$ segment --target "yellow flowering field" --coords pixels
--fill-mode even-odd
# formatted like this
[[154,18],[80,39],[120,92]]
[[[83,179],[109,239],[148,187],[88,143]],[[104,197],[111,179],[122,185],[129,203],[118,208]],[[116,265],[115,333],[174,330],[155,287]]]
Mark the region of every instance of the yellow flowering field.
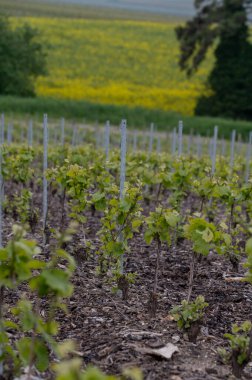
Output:
[[139,106],[149,108],[175,111],[189,115],[193,114],[196,98],[204,90],[203,83],[212,64],[212,57],[207,61],[193,78],[189,79],[179,70],[177,62],[179,51],[174,31],[175,23],[170,23],[142,21],[82,19],[26,17],[12,19],[15,26],[25,21],[41,31],[43,41],[47,46],[49,76],[37,80],[36,87],[38,95],[50,97],[92,101],[98,103],[125,105],[132,107]]

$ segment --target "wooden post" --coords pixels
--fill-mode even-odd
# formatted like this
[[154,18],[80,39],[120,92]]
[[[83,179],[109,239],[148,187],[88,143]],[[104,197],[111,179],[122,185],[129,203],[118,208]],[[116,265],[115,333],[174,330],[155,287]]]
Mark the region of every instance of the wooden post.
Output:
[[29,123],[28,134],[28,146],[31,147],[32,147],[33,143],[33,122],[31,119]]
[[47,218],[48,204],[48,186],[46,176],[46,171],[48,167],[48,121],[47,114],[44,114],[43,123],[43,231],[44,243],[45,245],[46,237],[45,233],[46,231]]
[[236,135],[236,131],[234,130],[232,131],[231,140],[231,144],[230,159],[230,164],[231,170],[233,170],[234,160],[234,151],[235,145]]
[[178,132],[178,156],[181,156],[182,155],[183,147],[183,121],[179,121]]
[[157,154],[160,154],[161,152],[161,141],[160,136],[157,136],[157,147],[156,148]]
[[133,153],[136,153],[137,147],[137,139],[138,135],[137,137],[137,132],[135,129],[133,137]]
[[[126,175],[126,152],[127,140],[126,136],[127,132],[127,122],[124,118],[121,123],[121,149],[120,156],[121,160],[120,167],[120,200],[123,200],[124,196],[125,177]],[[122,275],[124,272],[124,257],[123,254],[120,258],[120,271]],[[122,239],[123,238],[121,234],[120,239]]]
[[107,120],[106,124],[105,122],[105,140],[104,138],[105,151],[106,161],[108,161],[109,157],[110,138],[110,121]]
[[4,137],[5,121],[5,117],[4,113],[2,113],[1,118],[1,124],[0,139],[0,145],[3,145],[4,143]]
[[63,118],[61,118],[61,145],[64,146],[65,142],[65,119]]
[[153,146],[153,137],[154,129],[154,125],[155,124],[151,123],[150,128],[149,143],[149,156],[152,152]]
[[212,146],[212,172],[211,170],[212,175],[214,175],[216,166],[216,160],[217,146],[218,130],[218,126],[215,126],[214,129],[214,134]]

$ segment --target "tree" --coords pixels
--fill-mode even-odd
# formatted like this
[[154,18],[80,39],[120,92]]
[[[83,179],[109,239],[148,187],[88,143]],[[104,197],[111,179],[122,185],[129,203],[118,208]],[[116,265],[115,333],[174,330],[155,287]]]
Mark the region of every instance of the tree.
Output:
[[198,100],[195,111],[195,113],[201,115],[222,116],[246,119],[252,119],[252,47],[249,41],[249,35],[248,20],[250,9],[252,4],[252,0],[195,0],[196,13],[195,17],[187,22],[185,26],[181,26],[176,29],[177,37],[180,43],[180,58],[179,62],[180,68],[186,72],[188,76],[192,75],[197,70],[204,59],[210,47],[214,47],[215,63],[214,67],[207,79],[207,87],[209,96],[201,96]]
[[34,96],[34,81],[38,76],[46,74],[46,56],[42,46],[37,40],[38,32],[27,24],[14,30],[11,28],[9,20],[6,17],[0,16],[0,94],[24,96]]

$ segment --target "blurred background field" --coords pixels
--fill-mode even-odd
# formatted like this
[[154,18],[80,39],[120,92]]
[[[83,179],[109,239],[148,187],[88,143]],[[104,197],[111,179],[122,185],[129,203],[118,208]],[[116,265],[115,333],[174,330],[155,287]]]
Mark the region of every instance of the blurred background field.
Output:
[[179,46],[175,36],[174,26],[184,22],[183,18],[166,14],[156,14],[149,12],[133,12],[129,10],[111,9],[73,4],[60,5],[55,1],[23,0],[0,0],[0,10],[10,15],[13,28],[27,22],[41,32],[39,39],[45,47],[48,57],[48,76],[40,77],[35,84],[37,99],[25,99],[0,96],[0,108],[12,116],[19,114],[40,114],[46,111],[53,117],[63,116],[79,120],[103,122],[108,118],[116,125],[123,116],[129,120],[129,126],[146,127],[154,121],[160,129],[175,127],[179,119],[183,118],[187,131],[194,129],[204,134],[217,123],[222,129],[224,135],[229,136],[230,131],[239,125],[242,134],[250,130],[250,123],[230,120],[198,117],[193,116],[197,97],[207,92],[204,83],[215,61],[211,53],[196,75],[189,79],[178,67]]
[[[137,13],[139,19],[132,20],[132,14],[137,14],[118,10],[114,11],[98,8],[84,7],[74,5],[70,7],[60,6],[56,8],[55,4],[20,2],[0,0],[1,8],[11,15],[14,27],[26,22],[38,29],[41,33],[41,39],[46,46],[48,57],[48,76],[38,80],[36,84],[36,93],[40,96],[89,101],[96,103],[122,105],[173,111],[192,116],[197,96],[204,90],[204,81],[212,65],[211,57],[194,78],[190,81],[181,73],[177,64],[179,51],[174,29],[180,20],[172,21],[170,16],[155,16],[148,14]],[[81,9],[80,18],[75,18],[75,10]],[[144,20],[149,15],[149,21]],[[110,19],[112,12],[114,19]],[[123,13],[125,19],[121,19]]]
[[35,17],[20,17],[12,19],[14,26],[19,25],[25,21],[39,30],[44,44],[47,45],[49,75],[38,80],[36,84],[36,93],[41,96],[78,100],[86,100],[96,103],[122,105],[133,107],[138,106],[148,108],[164,110],[170,110],[192,116],[197,96],[203,91],[203,83],[211,65],[211,59],[202,67],[197,75],[189,81],[184,74],[180,72],[177,64],[178,46],[174,33],[175,23],[119,20],[72,19]]

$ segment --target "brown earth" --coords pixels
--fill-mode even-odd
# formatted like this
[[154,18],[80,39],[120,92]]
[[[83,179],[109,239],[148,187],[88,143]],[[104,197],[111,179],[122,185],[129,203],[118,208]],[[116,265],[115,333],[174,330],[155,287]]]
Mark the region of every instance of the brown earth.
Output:
[[[77,267],[73,279],[75,290],[68,303],[69,315],[58,315],[61,323],[59,340],[72,339],[77,342],[77,354],[83,359],[83,366],[93,364],[109,374],[120,374],[123,368],[136,366],[142,369],[145,380],[201,380],[232,379],[231,368],[221,363],[217,351],[218,347],[228,347],[223,334],[230,331],[232,324],[251,319],[252,286],[246,283],[226,281],[226,277],[240,277],[245,270],[240,263],[239,273],[232,272],[232,267],[227,258],[213,254],[198,264],[197,275],[193,290],[193,298],[202,294],[209,304],[196,344],[190,343],[186,335],[179,330],[169,314],[171,307],[187,297],[190,259],[190,248],[186,242],[182,242],[179,246],[170,248],[163,244],[158,286],[158,306],[156,318],[149,318],[148,307],[149,293],[153,285],[156,251],[155,242],[150,247],[145,244],[142,232],[134,237],[131,246],[131,253],[126,260],[126,272],[136,272],[136,281],[130,287],[128,300],[124,301],[111,291],[111,285],[102,281],[96,272],[97,260],[95,249],[88,255],[78,244],[79,236],[66,248],[76,257]],[[144,349],[161,347],[168,343],[174,343],[179,349],[170,360],[162,359],[144,352]],[[99,214],[88,215],[87,234],[97,248],[99,243],[96,234],[99,227]],[[54,197],[49,205],[50,212],[49,216],[50,224],[56,226],[60,210]],[[244,370],[244,378],[252,379],[252,362]],[[11,221],[8,216],[5,223],[5,237],[9,235]],[[34,235],[41,243],[41,235],[39,231]],[[45,378],[50,379],[50,375],[46,373]],[[17,295],[13,294],[13,302]]]

